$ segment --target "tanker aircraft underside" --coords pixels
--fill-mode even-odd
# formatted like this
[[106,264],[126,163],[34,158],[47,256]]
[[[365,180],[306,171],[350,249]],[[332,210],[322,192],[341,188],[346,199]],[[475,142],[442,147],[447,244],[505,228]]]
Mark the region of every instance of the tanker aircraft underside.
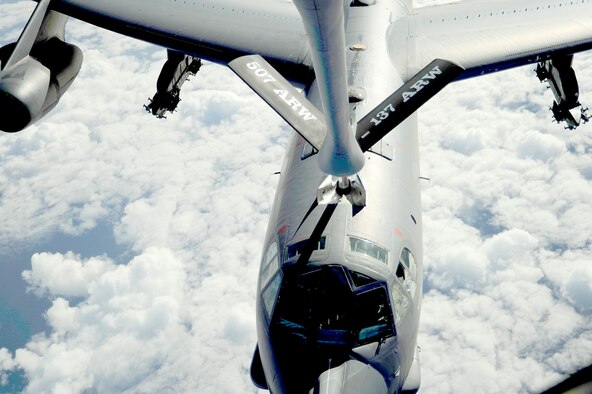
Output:
[[258,340],[251,367],[253,384],[274,393],[379,393],[416,392],[421,385],[417,339],[423,283],[423,260],[417,120],[416,111],[450,82],[533,63],[539,80],[548,82],[556,99],[551,106],[554,118],[572,130],[591,116],[579,100],[578,82],[571,64],[574,53],[592,48],[592,0],[462,1],[447,5],[414,8],[411,0],[262,0],[247,2],[243,0],[40,0],[18,41],[0,48],[0,107],[5,115],[0,118],[0,130],[14,133],[37,121],[55,107],[77,75],[83,63],[82,50],[65,41],[65,25],[70,17],[165,47],[169,55],[157,85],[157,93],[145,108],[159,118],[178,107],[181,85],[201,67],[201,59],[227,65],[295,129],[287,150],[264,244],[256,301]]

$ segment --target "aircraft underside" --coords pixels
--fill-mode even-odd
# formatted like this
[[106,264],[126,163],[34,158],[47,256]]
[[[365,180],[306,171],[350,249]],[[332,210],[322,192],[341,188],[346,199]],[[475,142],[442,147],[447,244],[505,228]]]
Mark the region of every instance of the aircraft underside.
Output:
[[66,14],[121,33],[167,47],[168,57],[157,84],[157,92],[145,109],[161,119],[178,107],[183,83],[200,69],[202,58],[227,65],[295,129],[287,150],[265,240],[256,300],[258,341],[250,373],[255,384],[274,393],[377,393],[416,392],[420,385],[417,343],[423,279],[423,257],[419,157],[416,111],[450,82],[523,64],[535,64],[538,78],[549,83],[555,98],[552,109],[555,119],[573,130],[592,116],[579,99],[578,82],[571,64],[573,53],[592,47],[592,0],[535,2],[461,2],[448,6],[414,10],[411,1],[363,0],[295,0],[291,3],[269,1],[248,3],[236,0],[179,2],[173,1],[41,0],[19,40],[0,49],[0,106],[13,115],[0,118],[0,130],[14,133],[37,121],[55,107],[82,68],[82,51],[65,41]]

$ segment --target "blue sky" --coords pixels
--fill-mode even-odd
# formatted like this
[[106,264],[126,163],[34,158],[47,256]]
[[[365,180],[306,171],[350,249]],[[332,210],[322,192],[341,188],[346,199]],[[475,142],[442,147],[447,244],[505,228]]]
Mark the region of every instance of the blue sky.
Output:
[[[214,393],[255,392],[247,372],[255,343],[254,298],[261,245],[287,139],[291,130],[228,70],[208,63],[184,88],[180,110],[163,122],[145,114],[142,105],[154,94],[156,79],[166,55],[164,50],[72,21],[68,26],[69,39],[83,49],[86,59],[80,76],[52,114],[20,134],[0,136],[0,319],[0,379],[11,376],[15,387],[13,370],[26,375],[27,392],[187,392]],[[590,262],[592,239],[592,125],[588,124],[571,133],[551,121],[552,94],[535,78],[532,66],[451,85],[420,112],[421,174],[431,179],[423,188],[426,282],[419,341],[422,351],[423,393],[470,392],[525,392],[539,389],[563,375],[592,362],[592,270]],[[0,5],[0,44],[13,41],[32,10],[32,1],[3,1]],[[574,64],[580,80],[583,103],[592,103],[592,53],[577,55]]]

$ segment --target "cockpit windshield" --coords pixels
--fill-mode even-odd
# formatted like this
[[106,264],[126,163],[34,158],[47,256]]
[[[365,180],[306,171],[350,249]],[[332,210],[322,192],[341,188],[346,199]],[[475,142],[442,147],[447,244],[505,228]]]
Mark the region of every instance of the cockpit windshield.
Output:
[[347,271],[341,266],[327,266],[314,268],[308,272],[296,275],[285,276],[272,321],[272,329],[287,333],[303,342],[310,343],[359,346],[363,344],[377,341],[394,335],[394,329],[392,315],[385,284],[376,281],[362,274]]

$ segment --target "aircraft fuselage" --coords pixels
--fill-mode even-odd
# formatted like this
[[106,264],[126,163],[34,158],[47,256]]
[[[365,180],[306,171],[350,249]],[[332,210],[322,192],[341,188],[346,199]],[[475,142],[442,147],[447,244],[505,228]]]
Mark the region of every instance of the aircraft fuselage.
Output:
[[[365,154],[366,165],[359,175],[367,194],[366,206],[353,216],[351,204],[342,200],[324,231],[322,240],[313,253],[305,270],[294,273],[292,268],[301,244],[308,239],[322,212],[322,207],[318,207],[302,222],[317,194],[317,189],[326,176],[319,169],[312,147],[295,133],[289,143],[266,235],[257,301],[258,347],[267,383],[272,392],[306,392],[316,386],[321,373],[353,359],[369,364],[382,375],[389,393],[399,391],[411,367],[415,351],[421,301],[422,265],[422,234],[417,119],[412,116]],[[397,2],[367,7],[349,7],[346,12],[346,37],[349,87],[364,96],[363,100],[350,104],[355,123],[403,83],[403,78],[391,64],[385,40],[386,31],[397,15],[406,15],[407,8]],[[391,318],[378,316],[378,321],[393,320],[394,334],[366,335],[374,317],[361,313],[358,319],[349,315],[363,304],[365,309],[382,308],[382,295],[362,300],[360,294],[387,292]],[[314,82],[308,92],[309,101],[320,107],[317,88]],[[399,265],[403,255],[412,254],[414,268]],[[326,284],[325,290],[314,288],[317,282]],[[276,248],[278,265],[272,260]],[[349,305],[349,310],[339,311],[344,305]],[[401,57],[408,52],[402,47]]]

